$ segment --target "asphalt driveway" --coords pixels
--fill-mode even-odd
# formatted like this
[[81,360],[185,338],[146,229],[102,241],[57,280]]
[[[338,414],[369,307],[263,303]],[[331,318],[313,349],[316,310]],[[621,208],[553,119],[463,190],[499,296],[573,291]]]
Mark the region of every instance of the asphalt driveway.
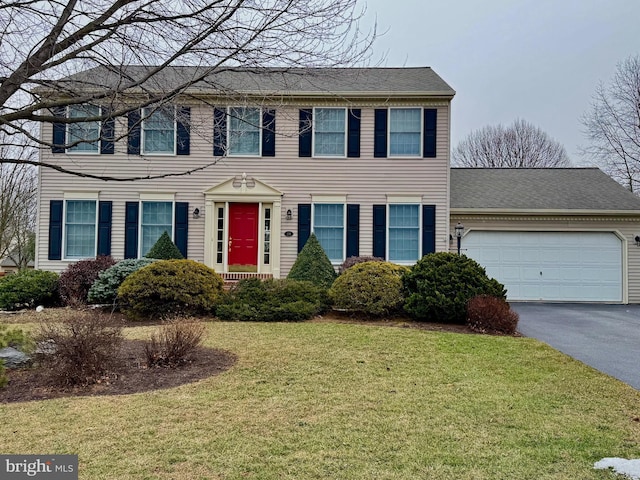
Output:
[[520,314],[518,329],[523,335],[541,340],[556,349],[596,369],[614,377],[640,390],[640,305],[551,304],[527,303],[511,303],[512,308]]

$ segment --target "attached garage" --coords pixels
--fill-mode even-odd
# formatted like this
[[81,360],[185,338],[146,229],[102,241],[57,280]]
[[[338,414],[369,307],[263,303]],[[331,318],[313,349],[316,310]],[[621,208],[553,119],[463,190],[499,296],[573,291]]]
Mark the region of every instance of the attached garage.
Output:
[[[612,303],[640,303],[640,245],[634,238],[640,235],[640,199],[629,192],[597,168],[555,169],[481,169],[451,168],[451,233],[459,221],[464,227],[460,252],[478,261],[488,273],[506,286],[508,299],[518,301],[593,302]],[[452,238],[451,249],[455,251],[456,243]]]
[[623,299],[622,240],[613,232],[533,232],[511,231],[488,231],[472,230],[464,238],[465,254],[482,264],[490,275],[505,285],[510,300],[535,301],[584,301],[620,303]]

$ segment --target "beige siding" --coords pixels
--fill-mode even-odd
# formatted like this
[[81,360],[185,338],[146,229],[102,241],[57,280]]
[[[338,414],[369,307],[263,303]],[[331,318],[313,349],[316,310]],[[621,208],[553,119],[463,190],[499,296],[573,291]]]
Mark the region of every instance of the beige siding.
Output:
[[[188,202],[190,211],[198,207],[201,213],[200,219],[189,218],[188,257],[198,261],[204,261],[204,191],[234,176],[247,175],[283,192],[281,245],[282,274],[286,275],[297,256],[297,204],[311,202],[311,195],[347,195],[347,202],[360,204],[360,255],[372,255],[372,205],[387,203],[386,194],[401,194],[421,197],[424,204],[436,204],[436,250],[441,251],[448,249],[449,105],[448,101],[423,101],[409,104],[438,109],[437,139],[437,158],[373,158],[374,103],[343,105],[362,109],[361,158],[298,158],[298,107],[281,106],[276,109],[277,135],[275,157],[253,158],[226,157],[205,169],[192,174],[155,180],[141,180],[133,182],[107,182],[71,176],[43,168],[41,172],[40,208],[37,245],[38,268],[59,271],[66,267],[65,262],[47,260],[49,200],[62,199],[65,191],[82,191],[99,192],[99,199],[113,201],[112,235],[112,255],[117,258],[124,257],[124,229],[125,201],[137,201],[140,193],[151,192],[175,193],[175,201]],[[212,108],[193,105],[192,113],[191,156],[130,156],[126,154],[126,139],[117,142],[115,155],[78,156],[43,152],[42,159],[70,169],[81,167],[83,172],[99,175],[128,176],[143,176],[182,172],[186,170],[212,164],[215,160],[212,154]],[[51,126],[45,125],[42,132],[44,138],[51,138]],[[288,221],[283,217],[288,209],[293,210],[293,220]],[[118,127],[118,134],[125,135],[123,121]],[[289,230],[296,234],[286,238],[282,233]],[[391,102],[385,101],[384,106],[394,106]]]
[[[626,255],[626,265],[625,280],[628,303],[640,303],[640,247],[636,246],[634,238],[640,234],[639,224],[640,220],[640,214],[635,215],[601,216],[581,216],[559,215],[548,216],[540,215],[531,215],[527,217],[520,215],[499,216],[493,215],[454,215],[451,216],[450,231],[453,232],[455,226],[458,221],[462,222],[465,228],[465,233],[474,230],[533,231],[605,231],[614,232],[623,239],[623,255]],[[451,252],[456,249],[455,240],[451,245]],[[464,252],[464,236],[461,247]]]

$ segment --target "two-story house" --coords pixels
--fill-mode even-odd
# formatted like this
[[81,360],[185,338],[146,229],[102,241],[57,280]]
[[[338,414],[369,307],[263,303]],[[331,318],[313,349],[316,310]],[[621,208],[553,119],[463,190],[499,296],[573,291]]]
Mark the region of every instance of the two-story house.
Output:
[[[158,108],[153,105],[104,122],[44,124],[40,135],[54,147],[41,155],[43,161],[97,175],[139,177],[182,172],[208,166],[188,175],[130,182],[112,182],[76,177],[42,168],[40,180],[37,268],[61,272],[71,262],[105,253],[121,259],[142,257],[166,230],[184,255],[232,278],[253,275],[285,277],[311,232],[315,233],[334,265],[353,255],[375,255],[400,264],[413,264],[426,253],[449,250],[449,184],[450,110],[455,91],[430,68],[332,68],[296,70],[275,69],[223,71],[185,89],[172,103]],[[57,117],[91,117],[111,107],[97,102],[55,110]],[[173,88],[172,79],[191,75],[190,66],[168,69],[143,91]],[[119,79],[96,68],[67,78],[105,84]],[[143,75],[141,67],[128,67],[126,76]]]

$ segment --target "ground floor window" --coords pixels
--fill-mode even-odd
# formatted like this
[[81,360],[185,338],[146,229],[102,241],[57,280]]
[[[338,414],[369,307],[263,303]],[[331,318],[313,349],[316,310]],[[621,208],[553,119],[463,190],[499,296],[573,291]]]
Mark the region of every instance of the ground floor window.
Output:
[[403,262],[416,262],[420,257],[420,205],[404,204],[390,204],[389,209],[388,235],[389,243],[389,253],[388,257],[390,261]]
[[344,260],[345,242],[345,204],[314,204],[313,217],[313,231],[318,239],[326,254],[332,262],[341,262]]
[[140,255],[143,256],[147,254],[161,235],[166,231],[171,239],[173,236],[173,202],[159,201],[142,201],[141,230],[141,248]]
[[64,240],[65,238],[64,257],[68,259],[78,259],[95,257],[96,253],[97,206],[97,201],[93,200],[66,200],[64,229],[65,229]]

